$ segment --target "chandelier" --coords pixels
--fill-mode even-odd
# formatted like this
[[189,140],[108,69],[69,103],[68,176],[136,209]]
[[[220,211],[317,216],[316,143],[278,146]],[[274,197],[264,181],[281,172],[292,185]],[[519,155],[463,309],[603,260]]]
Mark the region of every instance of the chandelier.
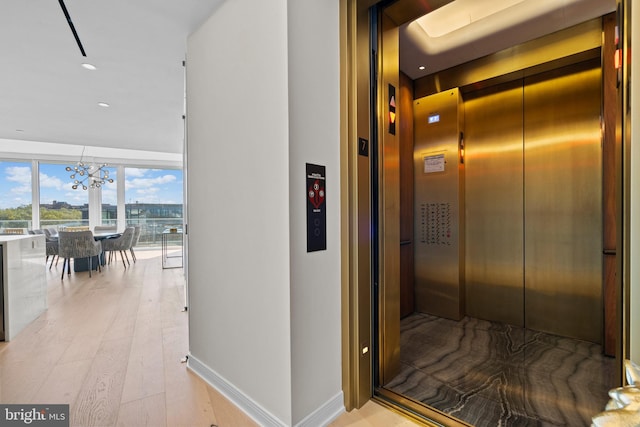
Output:
[[69,172],[74,172],[69,176],[73,181],[72,189],[77,189],[81,187],[84,191],[90,188],[99,188],[107,182],[114,183],[113,179],[109,177],[109,171],[104,168],[108,165],[105,163],[98,165],[93,163],[87,164],[83,162],[84,146],[80,160],[74,167],[68,166],[64,169]]

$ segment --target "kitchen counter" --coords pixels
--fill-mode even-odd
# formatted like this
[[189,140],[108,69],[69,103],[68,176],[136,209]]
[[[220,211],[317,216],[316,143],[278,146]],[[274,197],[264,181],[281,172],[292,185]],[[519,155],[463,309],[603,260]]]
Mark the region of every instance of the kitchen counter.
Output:
[[11,340],[24,328],[46,310],[47,306],[46,266],[45,261],[46,256],[45,235],[0,235],[0,246],[2,250],[2,280],[0,288],[2,292],[2,298],[0,302],[0,312],[3,322],[0,326],[0,339],[7,341]]

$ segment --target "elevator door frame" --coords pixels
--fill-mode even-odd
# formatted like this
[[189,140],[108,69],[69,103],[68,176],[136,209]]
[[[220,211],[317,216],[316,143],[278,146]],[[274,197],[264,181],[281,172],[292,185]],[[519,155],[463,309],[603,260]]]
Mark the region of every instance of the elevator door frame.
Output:
[[[343,312],[343,388],[345,396],[345,407],[349,410],[362,406],[374,393],[371,370],[370,346],[372,333],[370,311],[366,308],[367,301],[372,302],[370,283],[367,272],[371,272],[368,231],[372,227],[370,215],[365,208],[369,203],[370,192],[362,190],[369,187],[369,160],[358,156],[358,138],[368,140],[371,120],[368,88],[369,70],[369,7],[384,2],[373,0],[343,0],[341,4],[341,52],[342,86],[341,110],[345,119],[341,128],[341,168],[342,208]],[[621,291],[618,297],[617,323],[619,327],[618,357],[623,358],[629,354],[629,304],[628,300],[630,273],[629,267],[630,181],[630,123],[629,96],[623,88],[629,87],[630,75],[627,52],[630,48],[630,0],[617,0],[622,13],[619,21],[622,65],[617,93],[615,121],[616,135],[615,163],[617,167],[616,187],[618,195],[616,204],[617,230],[618,275],[616,282]],[[401,0],[397,2],[405,14],[404,21],[398,20],[400,24],[425,13],[425,5],[409,0]],[[403,402],[400,397],[388,404],[400,410],[404,409],[394,402]],[[415,417],[415,413],[409,411],[407,415]]]

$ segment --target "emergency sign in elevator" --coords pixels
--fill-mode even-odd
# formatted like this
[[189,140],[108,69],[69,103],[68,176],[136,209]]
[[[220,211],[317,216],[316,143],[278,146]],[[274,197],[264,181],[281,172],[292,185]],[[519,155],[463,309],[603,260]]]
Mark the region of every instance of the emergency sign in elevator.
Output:
[[449,90],[414,101],[415,144],[414,149],[415,204],[414,209],[415,273],[416,310],[456,320],[466,316],[505,323],[601,344],[603,333],[602,260],[602,184],[601,69],[598,61],[588,61],[475,91]]

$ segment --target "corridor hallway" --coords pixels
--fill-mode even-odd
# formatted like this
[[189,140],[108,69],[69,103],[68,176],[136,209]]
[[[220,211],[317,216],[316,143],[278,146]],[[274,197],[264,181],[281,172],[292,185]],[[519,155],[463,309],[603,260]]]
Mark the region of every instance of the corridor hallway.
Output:
[[[48,292],[48,310],[9,342],[0,342],[0,401],[4,404],[70,404],[70,426],[175,427],[180,426],[257,427],[256,423],[226,398],[189,370],[181,361],[188,352],[188,316],[184,310],[184,269],[162,269],[161,250],[136,250],[137,262],[125,270],[120,263],[112,263],[90,277],[87,272],[74,273],[60,281],[61,262],[50,270],[46,268]],[[343,427],[355,425],[371,427],[415,427],[415,423],[371,401],[359,409],[342,415],[332,423],[332,427]]]

